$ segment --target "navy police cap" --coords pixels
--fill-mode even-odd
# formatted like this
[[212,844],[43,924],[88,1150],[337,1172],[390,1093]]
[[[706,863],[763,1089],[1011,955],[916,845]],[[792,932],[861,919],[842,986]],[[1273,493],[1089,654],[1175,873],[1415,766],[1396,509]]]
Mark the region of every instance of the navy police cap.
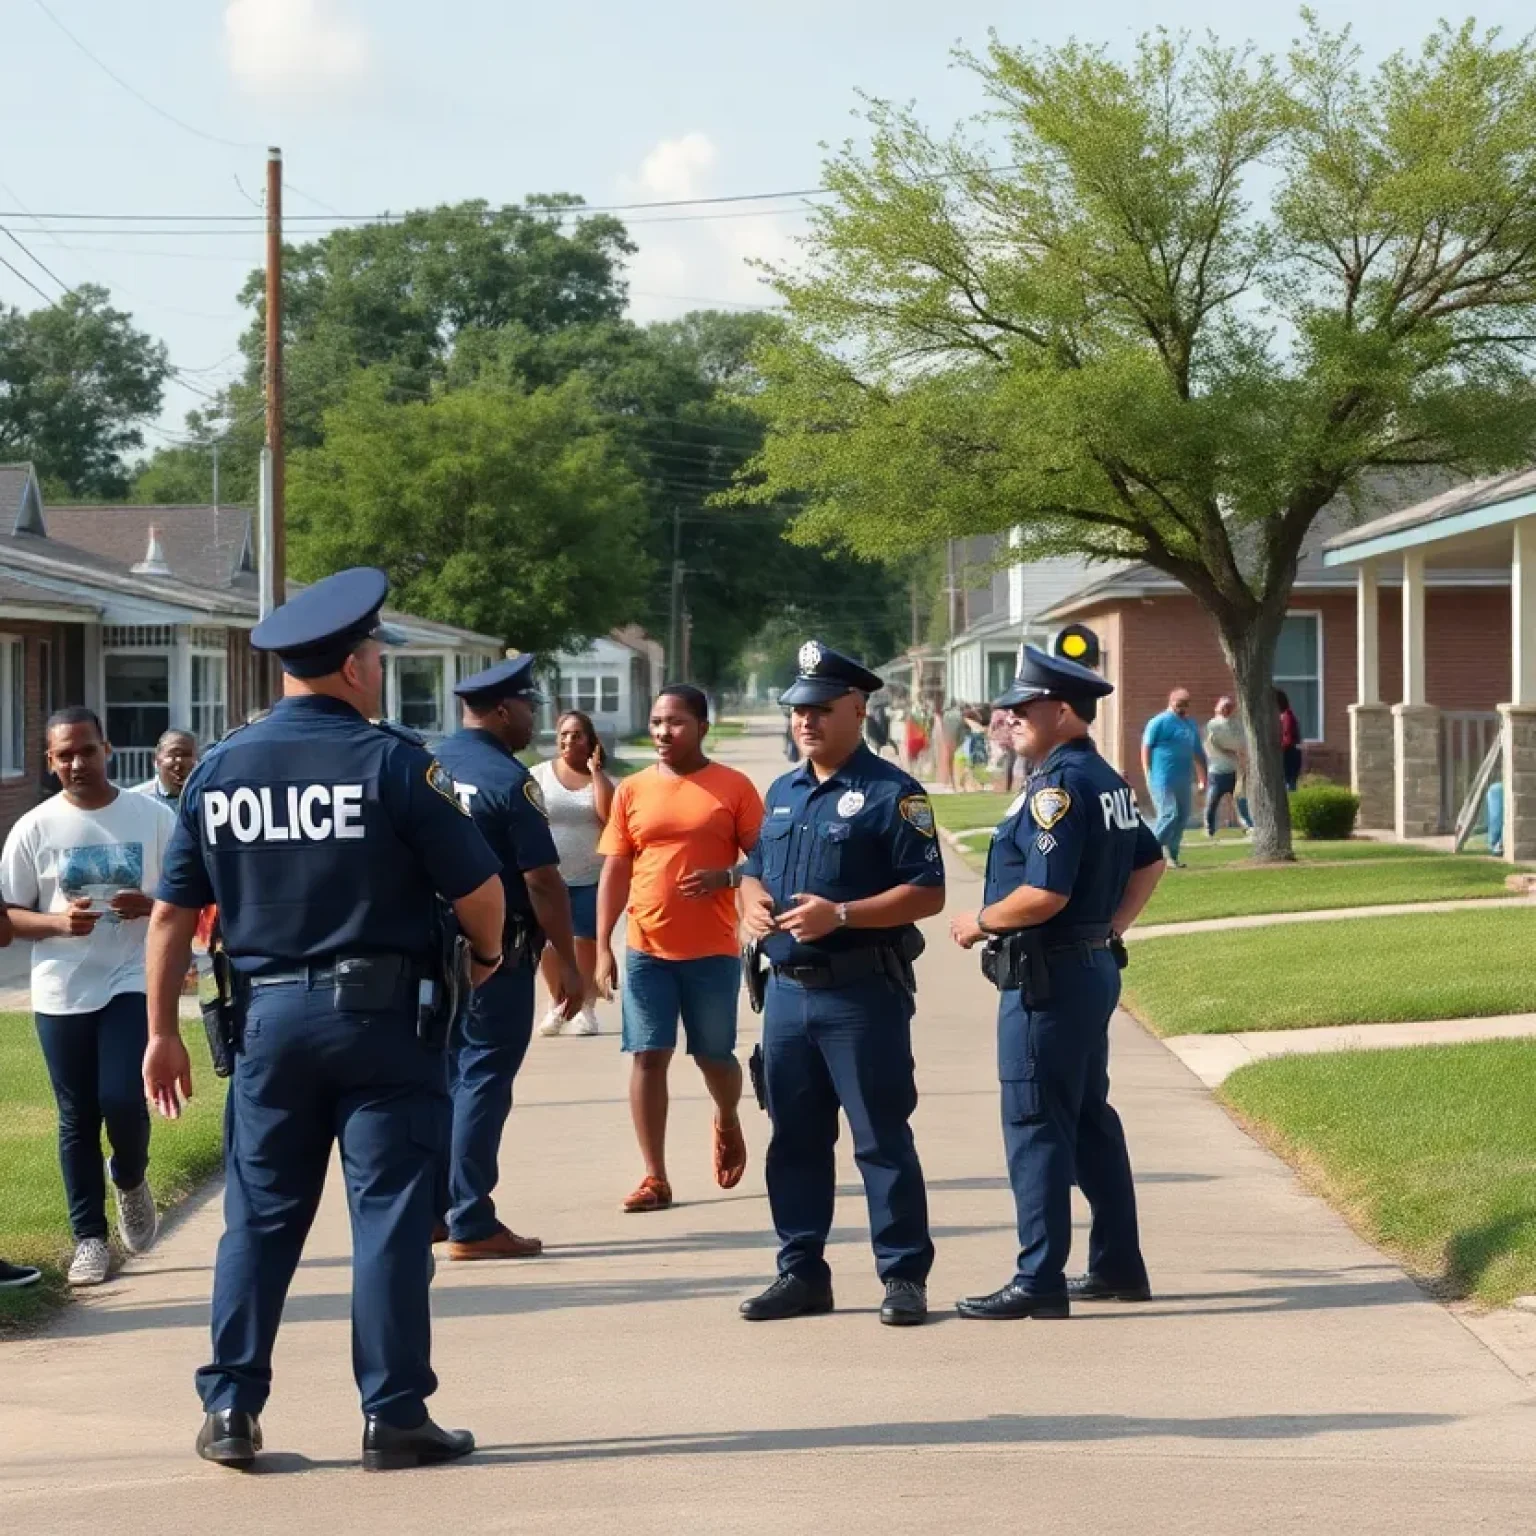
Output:
[[254,650],[275,653],[288,673],[303,678],[318,678],[340,670],[348,655],[361,641],[371,638],[383,644],[401,644],[404,638],[378,620],[390,586],[384,571],[369,567],[358,567],[340,571],[309,586],[266,616],[251,631],[250,644]]
[[506,698],[517,697],[539,704],[544,701],[534,678],[535,654],[528,653],[511,657],[465,679],[455,685],[454,694],[474,705],[489,707]]
[[1062,657],[1053,657],[1033,646],[1025,646],[1018,674],[1009,688],[995,701],[996,707],[1011,708],[1043,698],[1059,699],[1070,704],[1097,700],[1113,692],[1113,685],[1089,668]]
[[780,695],[779,703],[785,706],[826,704],[853,691],[871,694],[883,688],[883,680],[858,662],[811,639],[801,646],[797,659],[797,676],[789,688]]

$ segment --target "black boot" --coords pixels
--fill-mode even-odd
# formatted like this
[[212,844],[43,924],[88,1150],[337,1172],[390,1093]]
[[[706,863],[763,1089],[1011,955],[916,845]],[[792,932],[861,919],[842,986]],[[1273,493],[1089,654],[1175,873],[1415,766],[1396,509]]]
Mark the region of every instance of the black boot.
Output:
[[925,1286],[920,1282],[902,1279],[893,1279],[885,1282],[885,1298],[879,1313],[881,1323],[891,1326],[916,1326],[926,1321],[928,1310]]
[[740,1312],[744,1319],[754,1321],[787,1319],[799,1316],[830,1313],[835,1307],[830,1283],[821,1288],[815,1288],[792,1273],[779,1276],[765,1291],[741,1304]]
[[428,1417],[414,1429],[401,1429],[369,1415],[365,1420],[362,1450],[363,1470],[374,1471],[407,1469],[444,1462],[468,1455],[475,1449],[474,1436],[467,1430],[443,1430]]
[[1153,1299],[1149,1282],[1145,1279],[1133,1285],[1114,1285],[1092,1274],[1087,1274],[1081,1277],[1071,1278],[1067,1283],[1069,1296],[1074,1300],[1090,1302],[1109,1301],[1129,1303],[1147,1302]]
[[201,1459],[236,1469],[248,1469],[264,1445],[258,1417],[235,1409],[208,1413],[196,1440],[196,1450]]
[[1040,1296],[1020,1288],[1015,1280],[1000,1289],[987,1295],[964,1298],[957,1303],[957,1310],[962,1317],[980,1320],[1012,1320],[1032,1317],[1042,1319],[1064,1320],[1071,1314],[1068,1296]]

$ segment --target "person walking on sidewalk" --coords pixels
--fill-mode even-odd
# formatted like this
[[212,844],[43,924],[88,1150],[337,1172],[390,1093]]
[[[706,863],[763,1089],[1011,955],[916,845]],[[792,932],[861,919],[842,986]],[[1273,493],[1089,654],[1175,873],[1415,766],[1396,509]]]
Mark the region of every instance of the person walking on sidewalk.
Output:
[[492,1195],[499,1181],[498,1151],[512,1103],[514,1081],[532,1037],[535,1006],[535,975],[547,941],[557,965],[557,1008],[567,1020],[582,1006],[582,984],[574,949],[570,903],[539,787],[516,755],[531,742],[540,697],[534,678],[535,656],[525,653],[462,680],[454,690],[462,705],[462,728],[437,746],[438,761],[453,778],[457,795],[500,862],[506,897],[500,969],[470,995],[453,1026],[448,1045],[448,1080],[453,1106],[445,1220],[434,1235],[447,1238],[450,1261],[536,1257],[543,1250],[540,1238],[518,1235],[498,1219]]
[[1192,781],[1198,776],[1200,789],[1205,787],[1206,759],[1197,724],[1189,718],[1190,698],[1188,691],[1179,687],[1170,692],[1168,709],[1149,720],[1144,732],[1141,753],[1143,775],[1156,806],[1154,833],[1174,867],[1183,867],[1179,857],[1183,835],[1192,811]]
[[109,747],[97,715],[81,706],[55,712],[46,725],[47,762],[62,790],[23,815],[8,834],[0,860],[0,884],[16,936],[32,941],[31,993],[36,1026],[59,1112],[59,1152],[75,1250],[67,1278],[73,1287],[105,1282],[111,1269],[101,1137],[105,1125],[121,1243],[131,1255],[146,1252],[158,1233],[158,1214],[148,1179],[150,1123],[138,1073],[147,1042],[145,943],[154,885],[174,826],[173,814],[159,799],[118,789],[108,778]]
[[920,784],[860,742],[866,698],[883,683],[858,662],[811,640],[799,651],[799,675],[780,701],[793,707],[796,731],[808,761],[775,781],[769,792],[762,834],[747,861],[742,882],[743,927],[772,965],[764,999],[763,1078],[772,1133],[766,1161],[767,1192],[780,1245],[777,1280],[740,1308],[750,1322],[832,1311],[833,1289],[824,1251],[833,1218],[839,1109],[847,1116],[865,1189],[877,1269],[886,1289],[879,1319],[893,1326],[921,1324],[927,1317],[926,1283],[933,1261],[924,1179],[909,1122],[918,1100],[912,1055],[913,963],[922,947],[915,923],[942,910],[946,890],[932,807]]
[[630,1106],[645,1170],[641,1183],[622,1203],[627,1212],[667,1209],[674,1199],[665,1157],[669,1070],[681,1018],[688,1053],[695,1058],[715,1107],[714,1158],[716,1183],[727,1190],[740,1182],[748,1156],[739,1117],[742,1075],[735,1051],[741,973],[735,907],[736,863],[756,845],[763,818],[762,798],[745,774],[705,757],[703,747],[709,726],[705,696],[687,684],[664,686],[651,710],[650,731],[659,761],[619,783],[598,850],[606,856],[599,884],[597,990],[611,1000],[617,971],[611,936],[622,912],[628,910],[627,950],[621,1014],[624,1051],[632,1055]]
[[[1019,1251],[1014,1277],[996,1292],[959,1301],[962,1317],[985,1320],[1067,1317],[1071,1299],[1140,1301],[1150,1294],[1139,1238],[1134,1185],[1121,1121],[1108,1102],[1108,1028],[1120,994],[1121,934],[1136,920],[1165,868],[1155,838],[1138,815],[1132,790],[1098,752],[1087,730],[1111,684],[1087,668],[1028,646],[1016,684],[998,702],[1013,711],[1021,753],[1039,765],[1019,809],[999,827],[988,854],[984,907],[952,919],[952,938],[966,950],[989,939],[984,971],[1000,991],[997,1045],[1005,1146],[1018,1223]],[[1086,1276],[1068,1283],[1064,1272],[1072,1237],[1071,1189],[1076,1181],[1092,1211]]]
[[338,1145],[352,1232],[352,1361],[364,1415],[361,1464],[368,1471],[422,1466],[468,1455],[474,1436],[438,1427],[426,1409],[438,1381],[431,1367],[429,1294],[436,1177],[449,1120],[438,999],[447,980],[434,930],[438,898],[450,903],[469,948],[469,983],[480,986],[501,967],[505,899],[498,859],[456,797],[452,781],[411,732],[381,723],[382,645],[396,638],[378,623],[389,580],[379,569],[353,568],[318,581],[272,611],[250,634],[251,647],[281,660],[284,695],[264,718],[227,738],[193,773],[183,794],[151,922],[147,961],[152,1037],[143,1062],[143,1091],[161,1114],[174,1120],[194,1087],[176,1004],[201,909],[215,902],[234,979],[238,1030],[226,1114],[225,1226],[214,1267],[211,1362],[196,1373],[205,1417],[196,1441],[197,1455],[220,1466],[248,1468],[263,1448],[260,1415],[272,1388],[272,1355],[284,1305]]
[[[572,709],[561,714],[556,726],[556,757],[535,766],[531,773],[541,792],[560,863],[560,873],[569,891],[576,961],[582,980],[582,1008],[574,1019],[566,1020],[561,1004],[554,1001],[539,1027],[540,1035],[596,1035],[599,1031],[594,1011],[597,944],[597,885],[603,861],[596,845],[611,811],[614,783],[604,770],[605,755],[590,715]],[[560,984],[558,958],[552,948],[547,948],[540,969],[552,999],[557,997]]]

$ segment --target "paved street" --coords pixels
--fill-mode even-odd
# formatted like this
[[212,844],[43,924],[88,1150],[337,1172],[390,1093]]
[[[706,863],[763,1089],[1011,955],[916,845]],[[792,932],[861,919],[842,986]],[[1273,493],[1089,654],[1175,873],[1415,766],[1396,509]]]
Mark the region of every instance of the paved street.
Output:
[[[761,1175],[766,1122],[748,1111],[752,1164],[740,1189],[724,1195],[710,1181],[708,1109],[695,1073],[679,1062],[671,1142],[678,1207],[660,1215],[623,1216],[618,1203],[638,1176],[625,1099],[625,1068],[613,1037],[534,1042],[504,1149],[503,1214],[550,1245],[538,1262],[443,1266],[435,1288],[439,1420],[475,1429],[483,1451],[469,1463],[430,1472],[367,1478],[355,1469],[359,1424],[347,1353],[348,1235],[340,1189],[331,1190],[308,1249],[279,1345],[264,1474],[244,1478],[201,1465],[191,1451],[200,1416],[190,1377],[204,1356],[218,1200],[207,1198],[115,1285],[68,1311],[44,1338],[0,1347],[0,1528],[18,1533],[359,1531],[683,1532],[1092,1530],[1106,1532],[1515,1530],[1528,1527],[1536,1491],[1536,1397],[1526,1381],[1409,1282],[1237,1128],[1165,1047],[1121,1019],[1115,1044],[1115,1085],[1139,1174],[1145,1241],[1158,1298],[1151,1306],[1083,1309],[1068,1324],[974,1324],[945,1313],[921,1331],[882,1329],[857,1177],[844,1147],[834,1261],[840,1311],[826,1318],[751,1327],[735,1317],[736,1302],[772,1275],[773,1245]],[[1012,1220],[998,1131],[990,991],[937,921],[920,969],[918,1142],[928,1171],[937,1246],[934,1303],[1001,1283],[1011,1270]],[[766,779],[782,767],[775,737],[763,733],[721,752]],[[975,904],[978,882],[952,860],[953,904]]]

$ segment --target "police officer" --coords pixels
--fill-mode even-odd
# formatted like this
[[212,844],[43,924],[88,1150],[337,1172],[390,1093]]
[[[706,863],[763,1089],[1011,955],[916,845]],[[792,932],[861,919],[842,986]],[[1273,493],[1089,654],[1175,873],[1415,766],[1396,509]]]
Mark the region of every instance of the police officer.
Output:
[[[1015,1277],[995,1293],[960,1300],[960,1315],[974,1319],[1065,1318],[1072,1298],[1145,1300],[1150,1293],[1139,1241],[1132,1175],[1121,1122],[1108,1101],[1108,1025],[1120,993],[1121,935],[1140,913],[1165,867],[1155,837],[1140,819],[1130,787],[1099,754],[1088,733],[1099,700],[1113,687],[1085,666],[1027,647],[1016,682],[997,703],[1011,712],[1015,748],[1038,767],[1012,812],[998,828],[988,858],[984,907],[952,919],[952,936],[964,949],[997,935],[998,960],[1012,965],[1013,976],[999,975],[998,1053],[1004,1136],[1021,1246]],[[1070,1191],[1075,1179],[1092,1207],[1087,1276],[1068,1283],[1064,1269],[1071,1241]]]
[[502,968],[473,994],[455,1023],[449,1046],[449,1087],[454,1105],[445,1228],[450,1260],[522,1258],[540,1254],[542,1241],[515,1233],[498,1220],[491,1194],[498,1182],[498,1151],[512,1101],[513,1083],[531,1041],[535,1004],[535,974],[546,937],[559,959],[562,995],[558,1001],[564,1018],[573,1017],[583,1002],[583,986],[575,956],[570,905],[538,785],[515,755],[533,740],[536,705],[542,701],[534,679],[534,656],[525,653],[460,681],[454,691],[462,702],[462,729],[437,746],[438,759],[452,776],[460,800],[500,860],[507,904]]
[[908,1122],[917,1102],[910,1028],[913,1011],[912,963],[922,946],[913,924],[943,909],[944,876],[931,805],[916,780],[872,752],[862,738],[867,699],[883,682],[857,662],[811,640],[799,650],[799,675],[779,701],[793,710],[793,731],[807,761],[771,785],[761,837],[745,863],[742,880],[744,925],[771,963],[763,1017],[763,1072],[773,1133],[766,1160],[766,1182],[780,1247],[778,1280],[740,1308],[748,1320],[772,1320],[833,1310],[833,1293],[824,1251],[833,1216],[839,1106],[847,1116],[866,1192],[876,1264],[886,1290],[880,1321],[892,1325],[919,1324],[926,1318],[926,1280],[933,1261],[924,1180]]
[[363,1466],[375,1470],[447,1460],[474,1449],[469,1432],[440,1430],[425,1407],[437,1384],[429,1361],[429,1291],[435,1174],[447,1121],[442,1053],[418,1038],[419,1013],[434,994],[432,923],[437,892],[452,903],[473,955],[470,978],[477,986],[499,969],[504,900],[497,858],[460,805],[450,779],[410,733],[368,723],[381,707],[383,631],[377,620],[389,586],[383,572],[361,567],[321,580],[269,615],[251,633],[252,648],[277,654],[285,672],[284,695],[266,717],[229,735],[188,778],[165,859],[146,950],[151,1038],[144,1065],[145,1093],[171,1119],[191,1090],[189,1057],[178,1033],[178,999],[200,908],[216,902],[244,1018],[226,1116],[225,1231],[218,1249],[213,1298],[213,1360],[196,1376],[206,1415],[196,1448],[206,1461],[246,1468],[261,1449],[260,1415],[270,1391],[272,1350],[284,1301],[319,1201],[334,1140],[339,1143],[353,1233],[353,1362],[364,1411]]

